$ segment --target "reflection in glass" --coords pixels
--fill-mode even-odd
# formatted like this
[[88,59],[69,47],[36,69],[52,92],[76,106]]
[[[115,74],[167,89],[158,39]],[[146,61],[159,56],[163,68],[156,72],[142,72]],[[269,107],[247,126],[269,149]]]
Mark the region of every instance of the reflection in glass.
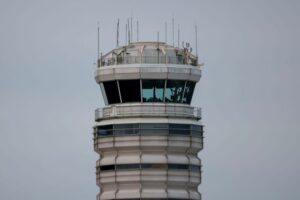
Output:
[[143,102],[163,102],[164,90],[165,81],[163,80],[144,80],[143,79],[142,84]]
[[195,86],[195,82],[190,82],[189,80],[186,84],[186,85],[183,97],[183,103],[191,104],[189,103],[191,103],[191,98],[192,100],[193,93]]
[[104,126],[98,126],[97,129],[97,135],[100,136],[109,136],[113,135],[113,126],[111,125],[106,125]]
[[185,81],[177,80],[167,80],[167,84],[165,93],[165,102],[181,103],[184,87]]

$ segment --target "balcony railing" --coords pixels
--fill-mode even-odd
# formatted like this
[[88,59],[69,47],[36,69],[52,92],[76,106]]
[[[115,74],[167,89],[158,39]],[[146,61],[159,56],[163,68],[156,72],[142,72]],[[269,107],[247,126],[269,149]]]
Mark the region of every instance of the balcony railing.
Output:
[[153,105],[141,104],[135,105],[129,104],[127,105],[118,105],[101,108],[96,109],[95,114],[95,120],[98,121],[109,118],[128,117],[143,117],[147,116],[152,117],[179,117],[188,118],[201,119],[201,108],[184,105],[177,104],[173,105],[164,105],[166,104],[158,105]]
[[144,63],[151,64],[176,64],[187,65],[198,66],[198,60],[193,58],[186,58],[182,56],[171,57],[169,56],[125,56],[123,57],[103,58],[100,59],[98,63],[98,67],[115,65],[130,64],[146,64]]

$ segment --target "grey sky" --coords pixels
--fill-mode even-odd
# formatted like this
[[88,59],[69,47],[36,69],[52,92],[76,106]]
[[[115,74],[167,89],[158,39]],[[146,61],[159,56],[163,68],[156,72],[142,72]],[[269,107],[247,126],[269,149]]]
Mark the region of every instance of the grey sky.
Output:
[[[92,137],[92,130],[95,108],[103,106],[101,93],[93,77],[97,46],[97,20],[101,22],[101,50],[105,52],[116,46],[115,31],[117,17],[121,19],[121,29],[120,40],[123,45],[124,35],[125,19],[132,14],[134,19],[140,19],[140,40],[156,40],[156,32],[161,31],[161,38],[164,38],[164,22],[168,20],[169,26],[173,14],[176,22],[181,24],[181,40],[189,41],[194,45],[194,24],[197,23],[199,28],[199,55],[204,63],[203,76],[198,86],[192,104],[203,108],[203,122],[205,126],[205,149],[200,154],[203,165],[203,182],[199,188],[204,199],[211,200],[280,200],[284,199],[295,200],[300,199],[300,138],[299,134],[300,92],[299,68],[300,36],[300,3],[296,0],[230,0],[144,1],[42,1],[0,0],[0,7],[0,199],[7,200],[27,199],[32,200],[94,199],[97,192],[94,170],[97,155],[93,152]],[[169,28],[169,43],[171,37]]]

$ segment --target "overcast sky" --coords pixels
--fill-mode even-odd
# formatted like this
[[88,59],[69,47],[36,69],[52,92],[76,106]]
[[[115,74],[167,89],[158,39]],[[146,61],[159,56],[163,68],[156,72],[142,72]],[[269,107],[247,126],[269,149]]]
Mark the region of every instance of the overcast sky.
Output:
[[[95,182],[95,163],[98,155],[93,152],[92,129],[94,122],[94,109],[104,106],[99,87],[94,80],[95,61],[97,52],[97,21],[100,21],[101,28],[100,49],[105,53],[116,46],[116,23],[119,16],[121,25],[120,42],[124,43],[125,18],[132,16],[140,21],[140,40],[156,40],[157,30],[164,39],[164,23],[167,21],[170,29],[172,14],[176,24],[180,23],[182,40],[190,42],[194,48],[194,25],[198,23],[199,41],[198,49],[201,61],[205,63],[202,78],[197,86],[192,104],[203,108],[203,123],[205,127],[205,143],[203,152],[199,153],[203,164],[203,181],[199,188],[204,200],[300,200],[300,133],[299,129],[300,97],[299,61],[300,57],[300,0],[201,0],[171,1],[147,0],[126,1],[122,0],[92,1],[84,1],[0,0],[0,200],[67,200],[95,199],[98,189]],[[170,43],[171,36],[169,28],[168,38]]]

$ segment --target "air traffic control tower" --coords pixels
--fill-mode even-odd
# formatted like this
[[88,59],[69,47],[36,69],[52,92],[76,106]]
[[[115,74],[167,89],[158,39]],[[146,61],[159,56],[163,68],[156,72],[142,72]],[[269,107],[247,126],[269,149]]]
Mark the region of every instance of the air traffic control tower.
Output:
[[198,191],[198,186],[201,181],[201,162],[197,155],[203,148],[203,127],[200,121],[201,117],[201,110],[190,105],[195,87],[201,76],[201,72],[197,57],[191,53],[190,48],[178,48],[162,42],[133,42],[128,45],[114,49],[101,57],[98,61],[98,65],[95,74],[95,79],[100,86],[105,103],[105,107],[95,110],[94,143],[94,150],[101,156],[96,163],[96,180],[100,190],[96,200],[113,200],[117,199],[128,200],[149,199],[159,200],[163,199],[190,200],[201,200],[201,195]]

